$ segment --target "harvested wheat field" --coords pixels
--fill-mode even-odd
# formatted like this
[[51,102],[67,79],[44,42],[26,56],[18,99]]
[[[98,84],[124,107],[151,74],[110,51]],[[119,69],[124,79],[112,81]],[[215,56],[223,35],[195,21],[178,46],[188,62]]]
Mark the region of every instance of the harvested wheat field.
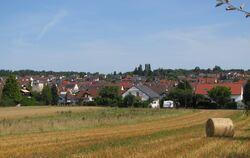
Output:
[[[31,107],[17,109],[15,108],[0,108],[0,148],[0,157],[6,157],[13,158],[18,157],[27,158],[31,157],[54,158],[68,157],[77,158],[125,158],[129,157],[136,158],[160,158],[171,157],[169,158],[180,157],[190,158],[197,157],[216,157],[233,158],[237,157],[244,158],[250,157],[250,119],[243,115],[242,111],[222,110],[188,110],[134,109],[102,108],[74,107],[70,107],[65,110],[60,107],[54,107],[54,111],[47,110],[48,107],[38,107],[33,111]],[[212,117],[229,117],[234,121],[235,129],[235,138],[205,138],[205,122]],[[16,118],[12,110],[19,112]],[[42,115],[36,115],[38,108]]]

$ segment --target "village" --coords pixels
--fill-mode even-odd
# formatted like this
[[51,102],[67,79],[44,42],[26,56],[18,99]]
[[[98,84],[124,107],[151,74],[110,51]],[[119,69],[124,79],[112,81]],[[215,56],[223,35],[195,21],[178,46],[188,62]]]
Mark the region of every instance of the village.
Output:
[[0,7],[0,42],[0,158],[250,158],[250,65],[249,61],[250,39],[249,21],[250,17],[250,0],[177,1],[173,0],[101,0],[44,0],[40,1],[30,0],[23,1],[17,0],[2,0]]
[[[121,73],[117,74],[116,72],[107,75],[96,73],[93,74],[89,73],[83,75],[75,74],[71,74],[70,76],[50,75],[29,75],[15,76],[19,84],[22,95],[28,98],[36,94],[41,94],[45,86],[52,87],[53,84],[56,88],[57,98],[56,105],[66,106],[79,105],[97,105],[102,106],[100,102],[97,101],[100,96],[100,91],[106,87],[116,87],[118,95],[124,99],[127,95],[132,95],[140,102],[147,102],[147,107],[158,108],[163,107],[167,107],[171,108],[175,107],[204,108],[213,109],[211,108],[216,108],[212,103],[217,103],[213,99],[209,97],[208,92],[215,87],[226,87],[230,89],[230,94],[231,102],[234,103],[232,107],[224,107],[222,108],[237,109],[244,109],[243,96],[243,89],[249,76],[246,71],[233,70],[224,71],[219,67],[217,66],[212,70],[207,73],[197,67],[192,71],[185,75],[181,75],[168,79],[166,76],[156,75],[161,69],[152,71],[150,64],[145,64],[144,71],[141,65],[132,72],[123,74]],[[182,83],[184,91],[190,87],[190,95],[186,94],[173,97],[169,97],[171,93]],[[7,76],[2,76],[0,79],[0,87],[3,88]]]

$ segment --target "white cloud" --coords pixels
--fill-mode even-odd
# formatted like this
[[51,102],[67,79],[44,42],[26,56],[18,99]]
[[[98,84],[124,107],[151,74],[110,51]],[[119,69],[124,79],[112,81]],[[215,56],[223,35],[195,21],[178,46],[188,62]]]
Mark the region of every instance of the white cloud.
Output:
[[246,35],[245,36],[233,34],[227,35],[223,30],[226,25],[212,25],[210,26],[205,26],[189,28],[179,28],[161,31],[135,38],[132,40],[126,39],[125,42],[114,39],[110,40],[98,40],[83,44],[81,48],[83,56],[87,58],[93,63],[100,66],[99,69],[103,68],[102,64],[105,63],[106,69],[114,69],[118,67],[123,70],[128,70],[128,67],[146,63],[151,63],[153,67],[158,68],[158,67],[171,68],[194,68],[196,65],[204,68],[211,68],[215,65],[219,65],[223,68],[241,68],[248,69],[250,66],[248,61],[250,46],[250,37]]
[[[215,65],[220,65],[224,68],[243,68],[247,69],[250,66],[247,61],[248,53],[250,49],[250,36],[248,35],[228,33],[224,31],[225,26],[230,28],[232,26],[220,25],[208,25],[206,26],[166,30],[158,32],[152,34],[147,37],[147,43],[151,43],[151,50],[153,49],[157,52],[157,56],[165,56],[162,58],[158,58],[158,62],[159,61],[164,64],[165,67],[178,68],[191,68],[195,66],[200,66],[205,68],[212,67]],[[164,63],[164,58],[168,60],[169,61]]]
[[54,15],[54,16],[48,23],[44,25],[40,33],[41,34],[39,34],[37,39],[39,40],[43,38],[46,33],[55,26],[66,16],[67,16],[67,12],[65,11],[60,11],[55,14],[57,15]]

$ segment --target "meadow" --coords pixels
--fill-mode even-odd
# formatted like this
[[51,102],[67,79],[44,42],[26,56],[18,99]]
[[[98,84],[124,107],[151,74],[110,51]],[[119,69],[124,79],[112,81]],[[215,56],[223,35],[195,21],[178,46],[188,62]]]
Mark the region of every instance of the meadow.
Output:
[[[57,158],[66,157],[79,158],[83,157],[90,158],[123,158],[128,157],[137,158],[141,158],[190,157],[218,157],[233,158],[237,157],[246,158],[250,157],[250,118],[243,115],[243,111],[223,110],[187,110],[181,109],[177,110],[159,109],[144,109],[126,108],[122,109],[116,108],[90,107],[23,107],[19,108],[13,107],[11,108],[0,108],[0,158],[5,157],[13,158],[17,157],[26,158],[32,157],[51,158]],[[235,138],[206,138],[204,130],[206,120],[211,117],[229,117],[235,121]]]

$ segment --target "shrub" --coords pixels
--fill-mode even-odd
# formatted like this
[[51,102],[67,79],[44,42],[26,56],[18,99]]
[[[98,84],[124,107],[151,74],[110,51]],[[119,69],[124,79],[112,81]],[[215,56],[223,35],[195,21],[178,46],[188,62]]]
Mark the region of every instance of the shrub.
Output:
[[124,97],[122,106],[125,107],[133,107],[136,101],[136,99],[134,95],[130,94]]
[[1,99],[0,102],[0,106],[15,106],[16,104],[16,103],[13,99],[7,98],[3,98],[5,99]]
[[197,104],[197,108],[204,109],[217,109],[217,105],[218,106],[216,103],[212,103],[208,101],[202,101]]
[[23,97],[20,103],[22,106],[29,106],[36,105],[36,100],[35,99],[31,97],[32,98],[27,97]]
[[137,101],[134,103],[134,107],[141,108],[149,108],[150,102],[148,101]]
[[87,106],[97,106],[97,103],[94,101],[90,101],[88,102],[83,102],[82,105]]
[[225,107],[227,109],[237,109],[237,103],[233,101],[229,102],[228,102]]

